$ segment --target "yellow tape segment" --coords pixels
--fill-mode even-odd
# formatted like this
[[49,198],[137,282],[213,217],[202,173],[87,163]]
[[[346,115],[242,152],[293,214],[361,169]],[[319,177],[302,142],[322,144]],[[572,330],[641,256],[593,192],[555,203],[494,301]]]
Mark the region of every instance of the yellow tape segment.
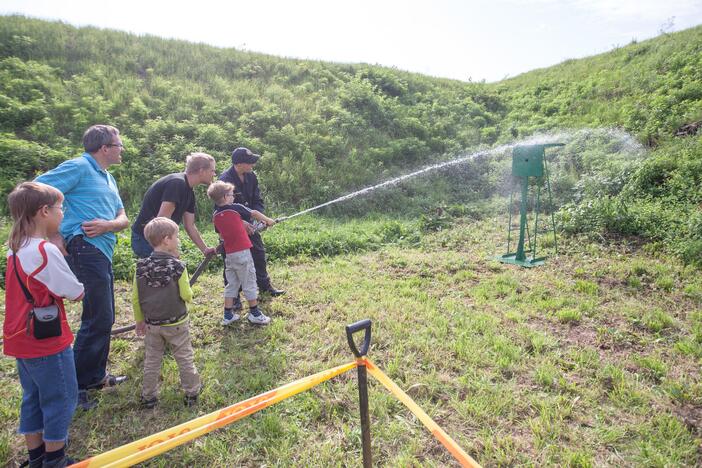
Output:
[[72,465],[72,467],[126,467],[148,459],[216,429],[225,426],[242,418],[315,386],[321,383],[356,367],[357,362],[351,362],[298,380],[222,409],[208,414],[171,428]]
[[384,385],[389,391],[414,413],[417,417],[429,430],[449,451],[459,462],[462,466],[467,467],[480,468],[480,465],[471,457],[444,431],[397,385],[385,374],[366,358],[357,359],[358,365],[366,365],[368,372]]

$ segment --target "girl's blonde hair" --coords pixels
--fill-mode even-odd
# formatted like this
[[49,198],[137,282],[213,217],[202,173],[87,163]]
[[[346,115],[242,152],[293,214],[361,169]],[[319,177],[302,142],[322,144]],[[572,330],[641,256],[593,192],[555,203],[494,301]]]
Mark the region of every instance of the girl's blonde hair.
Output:
[[38,211],[44,206],[51,206],[63,198],[62,193],[57,189],[51,186],[37,182],[22,182],[8,196],[8,203],[10,212],[13,222],[8,239],[8,245],[14,253],[27,243],[30,231],[34,226],[34,218]]

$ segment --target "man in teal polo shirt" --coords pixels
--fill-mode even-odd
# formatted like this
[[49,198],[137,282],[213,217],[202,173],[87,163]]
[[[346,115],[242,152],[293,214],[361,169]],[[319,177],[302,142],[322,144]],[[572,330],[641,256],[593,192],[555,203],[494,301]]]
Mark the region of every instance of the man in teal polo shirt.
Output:
[[74,352],[79,391],[79,405],[85,409],[93,407],[97,403],[87,395],[88,390],[114,386],[124,381],[127,377],[110,375],[106,370],[110,344],[110,335],[115,316],[112,258],[116,241],[115,233],[126,228],[129,224],[115,180],[107,170],[109,166],[120,163],[123,146],[117,129],[107,125],[94,125],[83,134],[83,144],[85,151],[81,156],[64,162],[52,170],[40,176],[36,180],[55,187],[64,194],[64,218],[61,224],[59,243],[65,242],[69,265],[85,289],[80,327],[74,343]]

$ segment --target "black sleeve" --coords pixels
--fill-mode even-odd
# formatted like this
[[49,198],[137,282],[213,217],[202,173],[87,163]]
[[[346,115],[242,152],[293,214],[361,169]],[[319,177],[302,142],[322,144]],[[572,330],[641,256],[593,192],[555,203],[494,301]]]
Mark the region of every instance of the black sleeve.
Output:
[[235,204],[229,205],[233,210],[237,211],[243,220],[250,223],[252,221],[251,210],[245,206],[241,204],[237,203],[233,203]]
[[250,202],[251,209],[264,213],[264,203],[260,193],[260,190],[258,184],[257,178],[254,174],[252,178],[253,187],[252,194]]
[[161,198],[161,202],[171,202],[176,204],[182,203],[184,191],[183,180],[173,179],[165,183]]

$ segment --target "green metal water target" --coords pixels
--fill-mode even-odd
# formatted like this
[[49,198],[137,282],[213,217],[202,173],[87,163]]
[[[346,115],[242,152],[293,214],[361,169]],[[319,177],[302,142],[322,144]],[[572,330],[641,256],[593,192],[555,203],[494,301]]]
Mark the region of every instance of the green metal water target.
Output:
[[[519,220],[519,234],[516,251],[512,252],[512,233],[515,228],[512,224],[512,220],[515,189],[510,192],[507,253],[496,258],[501,262],[526,267],[542,265],[547,257],[537,257],[537,238],[539,233],[545,231],[539,231],[539,214],[541,210],[541,186],[547,187],[548,205],[550,211],[551,225],[545,232],[552,233],[555,253],[558,253],[555,220],[549,176],[545,156],[545,149],[551,147],[565,146],[561,143],[550,143],[548,144],[528,145],[518,146],[513,149],[512,162],[512,176],[517,180],[513,187],[520,187]],[[534,221],[533,231],[529,231],[529,185],[536,187],[536,193],[532,198],[534,202],[531,210]]]

